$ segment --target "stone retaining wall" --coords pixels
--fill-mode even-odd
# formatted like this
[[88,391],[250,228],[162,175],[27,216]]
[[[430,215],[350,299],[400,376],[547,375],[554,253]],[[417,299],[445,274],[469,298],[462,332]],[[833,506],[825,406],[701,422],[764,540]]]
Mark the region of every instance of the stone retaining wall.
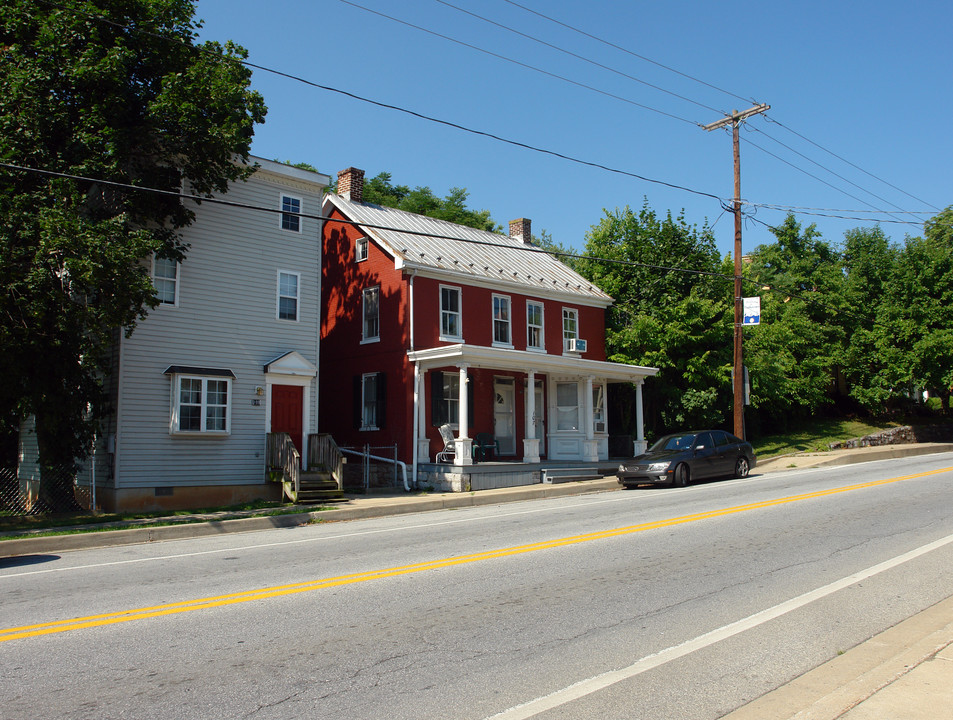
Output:
[[932,425],[928,426],[904,426],[893,428],[858,438],[830,444],[831,449],[840,449],[926,442],[953,442],[953,425]]

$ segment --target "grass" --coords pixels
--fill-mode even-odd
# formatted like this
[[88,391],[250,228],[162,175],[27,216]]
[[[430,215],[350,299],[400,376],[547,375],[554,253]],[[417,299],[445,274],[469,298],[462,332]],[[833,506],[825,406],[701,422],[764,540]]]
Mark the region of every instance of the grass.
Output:
[[[207,519],[189,518],[194,515],[215,514],[216,520],[293,514],[305,511],[301,506],[289,506],[280,502],[264,501],[253,501],[229,506],[184,510],[131,513],[94,514],[87,512],[74,513],[52,516],[47,515],[29,516],[0,517],[0,540],[11,538],[7,533],[29,530],[33,536],[60,535],[104,531],[118,529],[110,524],[136,520],[135,527],[155,527],[193,522],[203,522]],[[321,508],[309,506],[308,511]]]
[[812,452],[827,451],[832,443],[860,437],[897,426],[901,423],[890,421],[861,420],[841,418],[816,419],[810,423],[786,432],[752,439],[751,441],[757,456],[762,459],[770,457],[798,452]]

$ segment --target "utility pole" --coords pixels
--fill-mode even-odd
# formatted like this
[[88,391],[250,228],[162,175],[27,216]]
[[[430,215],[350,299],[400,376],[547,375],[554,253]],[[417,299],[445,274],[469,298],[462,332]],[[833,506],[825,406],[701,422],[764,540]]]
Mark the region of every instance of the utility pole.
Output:
[[744,376],[742,350],[742,323],[743,317],[742,300],[742,234],[739,125],[742,121],[751,116],[765,112],[770,109],[769,105],[762,103],[741,112],[733,111],[731,115],[703,127],[708,132],[731,124],[733,140],[734,174],[734,200],[733,204],[735,236],[734,247],[734,294],[735,298],[734,317],[734,344],[733,359],[734,379],[733,410],[734,420],[734,435],[745,440],[743,408],[744,394]]

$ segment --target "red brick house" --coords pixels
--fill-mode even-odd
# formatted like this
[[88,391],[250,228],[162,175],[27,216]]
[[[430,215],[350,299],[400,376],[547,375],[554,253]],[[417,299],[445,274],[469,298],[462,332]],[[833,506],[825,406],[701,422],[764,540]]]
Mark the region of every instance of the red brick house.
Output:
[[[657,369],[606,362],[604,313],[612,298],[545,252],[530,245],[530,220],[512,221],[509,237],[363,202],[363,171],[350,167],[338,174],[338,192],[325,197],[321,279],[322,318],[320,340],[319,426],[342,446],[382,448],[396,446],[398,458],[408,464],[416,481],[442,489],[465,490],[540,482],[540,468],[562,466],[597,467],[608,459],[606,396],[610,383],[634,383],[641,399],[641,383]],[[454,437],[448,448],[439,430],[449,424]],[[639,401],[637,444],[644,445]]]

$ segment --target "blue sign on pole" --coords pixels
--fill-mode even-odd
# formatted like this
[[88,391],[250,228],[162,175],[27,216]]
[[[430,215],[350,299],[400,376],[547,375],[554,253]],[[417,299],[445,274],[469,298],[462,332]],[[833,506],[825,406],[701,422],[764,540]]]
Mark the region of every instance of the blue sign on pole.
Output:
[[749,298],[743,298],[743,318],[742,325],[760,325],[760,297],[751,297]]

